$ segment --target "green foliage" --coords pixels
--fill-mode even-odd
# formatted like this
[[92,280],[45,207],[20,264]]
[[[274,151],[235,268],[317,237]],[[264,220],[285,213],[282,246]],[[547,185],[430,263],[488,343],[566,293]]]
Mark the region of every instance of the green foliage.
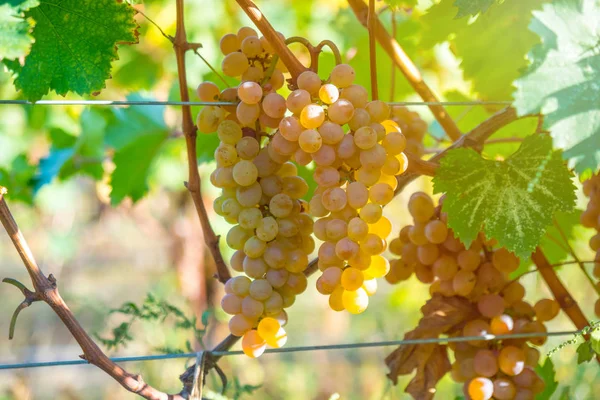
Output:
[[558,386],[558,382],[556,380],[556,373],[553,362],[550,357],[547,357],[543,365],[536,366],[536,371],[545,384],[544,391],[540,393],[536,396],[536,400],[549,400],[556,390]]
[[24,16],[24,12],[31,8],[38,6],[39,4],[38,0],[12,0],[10,1],[4,1],[0,2],[0,37],[0,59],[6,58],[11,60],[26,55],[33,41],[33,37],[31,34],[34,24],[33,20]]
[[[106,135],[107,145],[115,150],[113,161],[116,167],[112,175],[111,182],[112,187],[111,196],[111,202],[115,205],[120,203],[124,198],[129,197],[135,202],[143,197],[148,192],[148,185],[147,180],[151,165],[169,136],[169,131],[164,119],[164,106],[151,107],[139,106],[132,106],[124,109],[114,109],[114,119],[107,128]],[[142,96],[136,94],[128,96],[128,100],[145,100]]]
[[577,172],[581,173],[590,169],[596,171],[600,165],[600,95],[598,83],[600,76],[600,55],[598,54],[600,9],[596,0],[560,0],[544,6],[543,11],[536,13],[530,27],[541,39],[542,43],[534,48],[529,54],[531,66],[515,83],[517,89],[514,95],[516,107],[520,115],[540,112],[544,114],[544,127],[550,131],[556,146],[564,150],[564,157],[570,160]]
[[[112,329],[112,337],[106,338],[96,335],[97,339],[110,350],[129,344],[134,339],[131,333],[131,328],[135,321],[145,321],[159,323],[164,323],[170,316],[173,321],[175,328],[178,329],[192,332],[194,339],[201,344],[206,331],[206,327],[208,324],[208,313],[203,313],[201,322],[205,327],[201,329],[197,328],[197,319],[194,317],[190,318],[181,310],[177,307],[163,300],[159,300],[149,292],[143,303],[139,306],[132,302],[126,302],[119,308],[110,310],[110,314],[119,314],[130,317],[129,322],[124,322]],[[157,350],[167,353],[180,354],[184,350],[168,347],[162,347]],[[192,347],[190,341],[186,341],[186,350],[192,353]]]
[[0,167],[0,186],[5,186],[8,190],[8,197],[12,200],[16,200],[31,204],[33,203],[33,190],[31,184],[36,173],[36,167],[30,164],[26,155],[20,155],[12,161],[10,168],[6,169]]
[[137,25],[133,18],[135,11],[128,3],[111,0],[41,0],[40,5],[26,12],[25,16],[36,21],[32,35],[35,40],[30,52],[22,66],[11,62],[9,66],[17,76],[14,84],[28,100],[37,101],[52,89],[62,96],[72,91],[80,95],[84,95],[99,91],[104,88],[105,82],[110,76],[111,63],[117,58],[116,44],[121,43],[137,43]]
[[495,0],[455,0],[454,6],[458,8],[458,11],[455,18],[460,18],[471,15],[476,16],[479,12],[483,13],[487,11],[489,7],[493,4]]
[[559,151],[552,151],[552,140],[547,135],[534,135],[525,139],[518,151],[503,162],[484,159],[472,149],[456,149],[451,151],[441,160],[440,167],[434,179],[434,190],[438,193],[445,192],[447,196],[442,208],[448,215],[448,224],[468,247],[482,229],[488,238],[496,238],[500,245],[522,257],[526,257],[535,249],[556,211],[571,211],[575,202],[574,186],[571,180],[571,175],[563,162]]
[[456,12],[453,0],[443,0],[430,8],[427,14],[421,18],[425,28],[421,31],[422,46],[429,46],[446,41],[450,43],[451,49],[460,61],[465,78],[473,82],[473,88],[482,100],[506,100],[511,98],[513,81],[518,78],[521,70],[527,66],[525,56],[534,44],[538,43],[539,39],[527,29],[532,11],[540,7],[544,0],[506,0],[502,4],[493,6],[486,12],[478,16],[476,20],[469,24],[469,18],[453,19]]
[[34,191],[38,190],[44,185],[49,183],[56,177],[62,180],[66,180],[76,174],[83,174],[91,177],[96,180],[102,179],[104,170],[102,164],[105,153],[104,142],[104,130],[106,126],[104,118],[99,114],[90,110],[85,110],[80,117],[81,133],[78,137],[59,129],[51,129],[49,134],[52,145],[48,156],[39,161],[39,169],[34,182]]
[[577,353],[577,363],[580,364],[591,361],[593,358],[595,354],[590,341],[584,341],[578,346],[576,351]]
[[409,7],[413,7],[417,4],[418,0],[384,0],[387,5],[394,8]]
[[232,400],[238,400],[242,399],[246,395],[251,396],[254,392],[262,387],[262,385],[257,385],[241,384],[238,378],[234,377],[232,381],[231,388],[229,388],[229,384],[227,390],[232,392],[231,395]]
[[567,212],[559,211],[555,213],[552,224],[547,229],[544,235],[541,239],[539,245],[550,263],[557,263],[567,258],[569,254],[562,246],[558,246],[555,240],[566,245],[570,243],[565,243],[562,235],[564,234],[568,240],[574,239],[574,230],[580,223],[581,210],[575,210],[572,212]]

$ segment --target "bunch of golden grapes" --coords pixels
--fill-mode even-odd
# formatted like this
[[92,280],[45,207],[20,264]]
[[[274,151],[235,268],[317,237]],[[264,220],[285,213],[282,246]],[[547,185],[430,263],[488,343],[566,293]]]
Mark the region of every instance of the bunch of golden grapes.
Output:
[[363,312],[377,287],[376,278],[384,277],[389,269],[389,263],[381,254],[387,248],[386,238],[391,232],[391,222],[382,215],[382,208],[392,200],[397,183],[396,175],[403,173],[407,167],[407,159],[403,152],[407,142],[396,123],[389,119],[391,110],[383,101],[368,101],[368,92],[363,86],[353,84],[355,73],[352,67],[346,64],[340,64],[333,68],[328,84],[322,81],[315,72],[306,71],[299,75],[296,88],[286,99],[286,107],[292,114],[282,119],[273,143],[275,152],[292,155],[295,162],[303,166],[313,162],[315,166],[313,177],[318,186],[309,203],[310,214],[317,219],[314,226],[315,237],[320,240],[318,268],[323,272],[317,281],[318,292],[328,295],[331,308],[336,311],[346,310],[354,314]]
[[428,124],[420,116],[417,112],[411,111],[404,106],[393,105],[395,106],[391,106],[391,119],[396,122],[407,141],[406,146],[406,151],[418,157],[423,155],[425,150],[423,141],[428,128]]
[[279,152],[277,128],[286,111],[285,99],[275,92],[285,83],[280,69],[272,68],[273,55],[271,47],[250,28],[244,26],[237,34],[226,34],[221,41],[221,48],[225,57],[222,67],[225,75],[242,78],[242,82],[235,88],[227,88],[222,93],[214,83],[203,82],[198,89],[199,97],[206,101],[234,101],[238,105],[212,106],[203,108],[197,119],[198,129],[204,133],[217,133],[220,143],[214,154],[216,167],[210,178],[212,184],[223,191],[214,201],[214,211],[233,225],[226,237],[227,245],[236,251],[230,261],[232,269],[240,273],[226,282],[222,306],[225,312],[232,315],[229,324],[231,334],[243,337],[242,346],[245,353],[252,357],[261,356],[267,345],[280,348],[286,341],[287,337],[283,327],[287,321],[285,309],[293,304],[296,296],[307,288],[307,279],[303,273],[308,265],[308,255],[314,251],[313,220],[307,213],[308,204],[300,199],[308,193],[308,185],[298,174],[297,167],[289,161],[290,156]]
[[[583,226],[594,229],[598,232],[590,239],[589,244],[590,248],[596,253],[593,274],[595,278],[600,279],[600,174],[596,174],[582,184],[584,193],[589,199],[589,201],[586,209],[581,216],[581,222]],[[600,298],[595,303],[595,308],[594,308],[596,316],[600,317]]]
[[[533,306],[524,300],[525,288],[516,280],[511,280],[508,275],[519,267],[520,259],[503,248],[494,248],[494,241],[486,241],[482,234],[467,248],[456,238],[446,222],[446,216],[426,193],[418,192],[411,196],[408,207],[415,224],[402,228],[398,237],[390,242],[390,251],[401,257],[392,261],[386,279],[392,284],[406,280],[414,273],[418,280],[430,286],[430,294],[436,293],[447,297],[456,296],[468,299],[477,315],[462,326],[449,331],[447,335],[466,337],[523,333],[546,333],[545,322],[555,318],[561,309],[556,301],[549,299],[542,299]],[[508,339],[496,341],[451,342],[448,347],[454,351],[455,361],[452,365],[451,376],[456,382],[464,382],[465,397],[475,400],[487,400],[492,398],[500,400],[533,400],[536,394],[544,390],[544,382],[534,371],[539,359],[539,351],[533,347],[542,345],[548,338],[542,336],[523,339]]]

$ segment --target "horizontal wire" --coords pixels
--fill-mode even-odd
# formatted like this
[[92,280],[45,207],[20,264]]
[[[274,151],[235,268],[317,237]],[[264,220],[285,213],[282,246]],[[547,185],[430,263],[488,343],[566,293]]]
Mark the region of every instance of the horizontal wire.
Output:
[[[326,345],[303,346],[272,349],[267,349],[264,354],[289,353],[313,351],[354,349],[405,345],[428,344],[436,344],[472,341],[494,341],[508,339],[576,335],[581,334],[584,330],[574,330],[572,331],[563,331],[532,333],[523,333],[504,335],[492,335],[437,338],[407,339],[403,340],[357,343]],[[71,360],[8,364],[0,365],[0,370],[7,370],[62,366],[68,366],[88,364],[84,359]],[[126,357],[115,357],[110,359],[115,362],[124,362],[147,361],[187,358],[192,358],[197,357],[198,353],[184,353],[180,354],[172,354]],[[208,351],[206,352],[216,356],[232,356],[245,354],[243,351]]]
[[[237,105],[237,102],[217,102],[195,101],[165,101],[143,100],[125,101],[115,100],[41,100],[36,102],[32,102],[25,100],[14,100],[0,99],[0,105],[28,105],[32,106],[36,105],[57,106],[75,105],[106,106],[131,106],[133,105],[146,106],[220,106]],[[510,105],[511,101],[449,101],[429,102],[407,101],[405,102],[388,102],[389,105],[408,106],[430,106],[434,105],[447,106],[463,106],[486,105]]]

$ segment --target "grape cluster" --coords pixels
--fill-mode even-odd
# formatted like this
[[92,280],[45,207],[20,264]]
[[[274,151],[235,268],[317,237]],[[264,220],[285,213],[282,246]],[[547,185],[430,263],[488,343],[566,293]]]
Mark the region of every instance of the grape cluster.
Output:
[[404,106],[398,106],[396,105],[391,107],[391,119],[397,124],[407,140],[406,147],[407,152],[419,157],[423,155],[425,150],[423,142],[428,127],[427,123],[421,118],[417,112],[410,110]]
[[[494,248],[494,242],[486,240],[481,234],[468,249],[456,238],[446,222],[446,216],[427,194],[419,192],[411,196],[408,207],[415,224],[402,228],[398,237],[390,241],[390,251],[401,257],[392,261],[386,278],[388,282],[395,283],[406,280],[414,273],[417,279],[430,285],[430,294],[438,293],[443,296],[457,296],[467,299],[473,306],[476,316],[461,326],[455,327],[446,332],[449,336],[466,336],[505,335],[524,332],[539,333],[546,332],[545,322],[554,318],[560,309],[556,300],[542,299],[533,306],[524,300],[525,288],[517,281],[509,279],[509,274],[518,268],[520,261],[516,256],[503,248]],[[485,400],[493,398],[498,400],[531,399],[544,388],[544,383],[534,370],[539,358],[539,351],[531,346],[544,344],[547,337],[534,337],[525,339],[512,339],[493,342],[487,341],[454,342],[448,345],[455,355],[455,361],[452,365],[451,376],[456,382],[464,382],[465,397],[475,400]]]
[[306,70],[297,79],[298,88],[286,98],[286,107],[292,114],[282,119],[273,140],[274,152],[292,156],[296,164],[305,165],[314,162],[315,167],[313,177],[318,186],[309,204],[310,215],[318,219],[314,225],[315,237],[320,240],[318,268],[323,272],[317,281],[318,292],[329,296],[330,307],[336,311],[346,310],[355,315],[366,310],[370,296],[375,293],[377,286],[375,278],[383,277],[389,269],[389,263],[381,254],[387,247],[386,239],[391,231],[391,222],[382,215],[382,208],[392,200],[397,183],[396,176],[407,169],[407,159],[403,152],[406,146],[406,140],[395,121],[389,120],[390,110],[387,104],[381,101],[368,101],[368,91],[361,86],[353,84],[355,73],[352,67],[342,63],[333,68],[328,84],[323,83],[317,74]]
[[[596,252],[595,261],[593,272],[594,277],[600,280],[600,174],[596,174],[582,184],[584,193],[589,199],[587,209],[581,214],[581,222],[583,226],[594,229],[598,232],[590,239],[589,244],[590,248]],[[600,317],[600,298],[595,303],[595,312],[596,316]]]
[[213,185],[223,191],[214,201],[214,211],[232,225],[226,237],[227,245],[236,251],[230,261],[232,269],[243,274],[232,278],[225,285],[225,294],[221,303],[224,311],[232,316],[228,325],[233,335],[242,336],[242,348],[247,355],[253,357],[261,356],[267,346],[280,347],[286,342],[287,336],[283,327],[287,321],[285,309],[293,304],[296,296],[307,288],[307,279],[303,273],[308,265],[308,255],[314,251],[313,220],[307,213],[308,204],[300,199],[308,193],[308,185],[298,174],[297,167],[289,161],[290,157],[280,150],[278,143],[279,134],[272,131],[278,126],[286,111],[286,100],[275,91],[283,85],[284,79],[281,70],[272,67],[273,55],[268,43],[257,36],[253,29],[244,27],[238,33],[225,35],[221,41],[221,48],[225,57],[222,68],[226,75],[243,79],[239,86],[220,92],[214,83],[203,82],[198,89],[199,98],[209,101],[221,100],[238,102],[237,106],[206,107],[199,113],[197,123],[199,130],[205,133],[217,132],[220,143],[214,155],[217,166],[210,178]]

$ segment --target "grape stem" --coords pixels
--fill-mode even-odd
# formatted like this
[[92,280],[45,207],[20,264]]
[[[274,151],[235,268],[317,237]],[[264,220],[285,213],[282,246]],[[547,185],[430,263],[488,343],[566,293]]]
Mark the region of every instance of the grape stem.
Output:
[[[531,257],[532,260],[552,293],[554,298],[559,304],[561,308],[578,329],[583,329],[590,325],[578,304],[558,277],[554,269],[540,248],[538,247]],[[600,356],[596,355],[596,359],[600,364]],[[585,335],[586,339],[589,339],[589,335]]]
[[147,384],[140,375],[133,375],[122,368],[107,357],[80,324],[59,293],[56,279],[50,274],[47,278],[39,267],[28,244],[18,226],[4,198],[6,188],[0,187],[0,220],[22,260],[33,284],[33,291],[28,290],[25,286],[11,279],[6,279],[5,282],[12,284],[21,290],[25,299],[15,311],[11,325],[12,331],[19,312],[29,306],[33,301],[43,301],[51,307],[80,346],[83,352],[81,358],[101,369],[129,391],[149,400],[185,400],[184,394],[168,394],[160,391]]
[[375,12],[375,0],[369,0],[368,11],[367,26],[369,38],[370,71],[371,85],[371,92],[372,100],[378,100],[377,68],[376,55],[376,44],[375,31],[376,27],[375,22],[377,15]]
[[[185,184],[193,200],[201,225],[205,242],[211,253],[215,262],[217,272],[216,274],[219,281],[225,283],[231,276],[227,266],[225,263],[219,247],[219,236],[216,235],[211,225],[201,192],[201,180],[199,175],[196,145],[197,139],[197,129],[193,121],[190,106],[182,106],[182,127],[186,142],[189,180]],[[183,0],[177,0],[176,4],[177,12],[177,18],[176,33],[173,40],[173,45],[177,62],[179,84],[181,101],[189,101],[187,78],[185,60],[186,52],[193,49],[187,39],[184,20],[184,4]]]
[[275,51],[292,76],[292,84],[294,84],[298,76],[306,69],[292,53],[267,19],[253,1],[249,0],[236,0],[238,4],[260,31]]
[[[396,65],[406,78],[414,89],[421,97],[425,102],[437,102],[438,99],[423,79],[419,71],[415,65],[395,39],[391,37],[377,16],[373,16],[374,22],[374,29],[375,38],[392,59]],[[454,141],[458,140],[461,136],[461,132],[456,124],[449,115],[443,106],[437,105],[430,105],[429,108],[448,136]],[[363,26],[368,27],[369,15],[369,8],[363,0],[347,0],[359,21]]]

